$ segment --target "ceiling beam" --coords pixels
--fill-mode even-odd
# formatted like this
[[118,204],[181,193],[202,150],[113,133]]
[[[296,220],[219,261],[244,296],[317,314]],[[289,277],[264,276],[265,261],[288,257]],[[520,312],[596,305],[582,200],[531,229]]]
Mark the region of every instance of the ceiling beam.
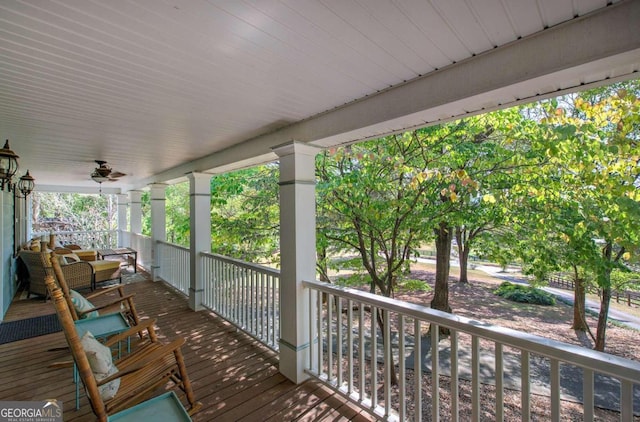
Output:
[[[631,78],[640,66],[640,0],[626,0],[540,32],[378,93],[296,123],[274,132],[256,137],[237,145],[172,169],[143,181],[139,188],[151,183],[180,178],[192,171],[217,173],[277,159],[271,147],[293,140],[307,142],[326,147],[384,135],[410,127],[423,126],[518,104],[604,82],[608,77]],[[585,69],[602,75],[597,81],[586,81],[579,79]],[[610,75],[610,69],[622,67],[628,69],[624,75]]]

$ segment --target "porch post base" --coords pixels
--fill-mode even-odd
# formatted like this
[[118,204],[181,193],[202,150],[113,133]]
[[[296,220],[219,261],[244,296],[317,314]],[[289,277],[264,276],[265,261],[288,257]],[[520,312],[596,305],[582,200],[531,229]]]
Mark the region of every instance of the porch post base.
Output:
[[203,299],[202,301],[204,289],[197,290],[189,287],[189,296],[188,300],[189,308],[194,311],[200,311],[206,308],[202,305]]
[[309,376],[304,370],[305,362],[308,362],[309,345],[307,344],[296,347],[281,339],[280,338],[279,347],[279,371],[287,378],[294,383],[299,384],[303,382],[309,378]]

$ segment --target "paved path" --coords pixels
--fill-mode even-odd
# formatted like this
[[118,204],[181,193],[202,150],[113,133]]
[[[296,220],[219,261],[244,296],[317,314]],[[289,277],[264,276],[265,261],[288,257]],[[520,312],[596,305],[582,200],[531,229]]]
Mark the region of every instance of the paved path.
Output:
[[[619,323],[640,331],[640,318],[622,311],[611,308],[609,310],[609,318]],[[508,273],[502,273],[499,268],[488,266],[477,266],[476,269],[483,271],[495,277],[514,282],[519,283],[527,284],[525,277],[518,277]],[[572,305],[574,301],[574,296],[572,291],[551,287],[543,287],[544,290],[554,295],[564,302]],[[586,300],[586,308],[598,315],[600,308],[600,303],[596,301]]]

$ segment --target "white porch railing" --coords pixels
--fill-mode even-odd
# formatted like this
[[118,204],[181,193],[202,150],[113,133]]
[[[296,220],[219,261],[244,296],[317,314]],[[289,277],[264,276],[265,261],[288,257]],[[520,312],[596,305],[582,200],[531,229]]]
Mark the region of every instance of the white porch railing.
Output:
[[[567,389],[566,377],[577,377],[578,397],[584,397],[583,421],[594,421],[594,406],[602,406],[597,400],[604,394],[606,405],[615,407],[616,400],[621,421],[631,421],[634,417],[634,393],[637,413],[640,409],[640,363],[587,349],[433,310],[429,308],[363,292],[314,281],[303,283],[310,295],[310,321],[311,347],[307,372],[386,418],[404,420],[438,420],[442,418],[459,421],[460,396],[470,396],[472,420],[477,421],[489,417],[500,422],[506,418],[504,399],[508,381],[515,377],[519,382],[521,420],[531,421],[532,388],[545,388],[552,421],[561,420],[561,392]],[[443,392],[447,385],[450,390],[450,414],[445,416],[438,391]],[[494,403],[489,410],[483,407],[480,400],[481,388],[493,395]],[[450,336],[439,338],[438,327],[450,329]],[[496,386],[489,388],[480,387],[487,378]],[[397,372],[398,385],[392,387],[392,371]],[[374,371],[371,367],[372,355],[377,363]],[[546,371],[548,376],[541,386],[540,381]],[[464,389],[459,378],[467,379]],[[458,375],[453,377],[440,377],[451,373]],[[426,336],[430,324],[432,336]],[[409,386],[415,392],[408,394]],[[490,417],[485,412],[495,412]]]
[[123,245],[131,248],[137,251],[137,259],[138,265],[143,267],[148,271],[150,270],[152,261],[152,241],[151,237],[140,234],[137,234],[129,232],[123,232],[124,235],[123,240],[124,241]]
[[118,238],[118,234],[117,230],[97,230],[93,231],[56,231],[52,232],[48,231],[42,232],[32,232],[32,238],[44,236],[48,238],[49,234],[54,234],[56,236],[56,240],[62,244],[76,244],[80,246],[84,249],[100,249],[113,248],[117,247]]
[[280,335],[279,304],[279,280],[280,274],[278,270],[245,262],[216,254],[202,252],[204,281],[204,305],[272,349],[277,351]]
[[177,289],[185,295],[189,295],[190,279],[190,252],[189,248],[173,244],[168,242],[157,241],[157,253],[159,265],[159,277],[166,282]]

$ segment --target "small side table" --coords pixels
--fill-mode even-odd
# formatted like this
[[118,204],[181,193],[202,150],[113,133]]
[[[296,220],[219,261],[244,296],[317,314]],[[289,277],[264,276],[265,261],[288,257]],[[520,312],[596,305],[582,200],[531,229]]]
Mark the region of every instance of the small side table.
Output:
[[133,256],[134,273],[137,273],[137,251],[130,248],[116,248],[114,249],[101,249],[97,250],[97,258],[103,260],[108,256],[125,256],[129,264],[129,257]]

